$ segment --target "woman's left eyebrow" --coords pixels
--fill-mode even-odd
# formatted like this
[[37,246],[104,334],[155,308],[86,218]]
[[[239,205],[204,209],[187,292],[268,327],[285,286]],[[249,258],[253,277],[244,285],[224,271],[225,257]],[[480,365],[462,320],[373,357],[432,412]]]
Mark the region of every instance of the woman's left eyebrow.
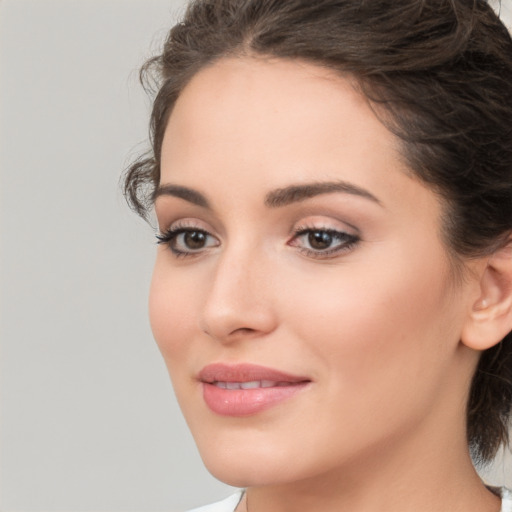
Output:
[[266,196],[265,201],[266,206],[274,208],[285,206],[293,203],[302,201],[319,195],[333,193],[344,193],[361,197],[372,201],[381,206],[383,206],[381,201],[371,193],[365,189],[351,183],[343,181],[335,181],[333,182],[317,182],[306,184],[302,184],[292,185],[269,192]]

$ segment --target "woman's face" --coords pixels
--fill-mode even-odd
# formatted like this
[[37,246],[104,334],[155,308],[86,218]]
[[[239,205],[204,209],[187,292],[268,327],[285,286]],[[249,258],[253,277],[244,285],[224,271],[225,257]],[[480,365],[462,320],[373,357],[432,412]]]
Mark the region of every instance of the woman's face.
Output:
[[398,141],[381,124],[351,82],[315,65],[294,61],[243,58],[222,60],[198,73],[181,94],[170,117],[163,142],[160,187],[155,206],[163,242],[159,245],[150,296],[150,315],[153,332],[169,370],[178,400],[207,466],[218,478],[234,485],[258,485],[306,479],[354,465],[389,450],[413,449],[436,444],[455,433],[463,438],[465,394],[475,359],[467,355],[459,341],[470,303],[475,299],[462,284],[454,284],[447,252],[440,237],[441,206],[437,196],[409,174],[398,152]]

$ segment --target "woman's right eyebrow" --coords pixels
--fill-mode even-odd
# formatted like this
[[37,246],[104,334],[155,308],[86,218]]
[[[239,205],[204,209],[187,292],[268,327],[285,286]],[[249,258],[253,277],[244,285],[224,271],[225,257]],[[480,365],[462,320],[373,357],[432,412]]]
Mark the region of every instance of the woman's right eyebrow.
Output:
[[204,195],[193,189],[177,185],[169,184],[160,185],[153,193],[152,198],[153,203],[159,196],[168,195],[175,197],[180,198],[199,206],[210,209],[210,204]]

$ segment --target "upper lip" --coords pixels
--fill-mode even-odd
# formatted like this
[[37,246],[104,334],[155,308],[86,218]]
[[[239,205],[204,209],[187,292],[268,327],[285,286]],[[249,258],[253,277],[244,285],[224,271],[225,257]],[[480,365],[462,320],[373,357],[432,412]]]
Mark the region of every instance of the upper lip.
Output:
[[232,364],[218,363],[214,363],[206,366],[200,371],[198,377],[200,381],[208,383],[221,382],[245,382],[260,381],[264,380],[268,381],[296,383],[311,381],[307,377],[289,374],[279,370],[258,365],[246,363]]

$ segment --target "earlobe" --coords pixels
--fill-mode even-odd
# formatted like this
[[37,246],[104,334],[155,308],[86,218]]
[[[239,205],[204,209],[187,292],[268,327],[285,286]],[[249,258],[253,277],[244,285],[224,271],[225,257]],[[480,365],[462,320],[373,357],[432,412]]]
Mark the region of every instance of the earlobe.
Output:
[[479,296],[473,304],[461,334],[462,343],[475,350],[485,350],[499,343],[512,329],[512,239],[506,246],[498,250],[494,254],[487,258],[484,266],[480,273],[479,290]]

